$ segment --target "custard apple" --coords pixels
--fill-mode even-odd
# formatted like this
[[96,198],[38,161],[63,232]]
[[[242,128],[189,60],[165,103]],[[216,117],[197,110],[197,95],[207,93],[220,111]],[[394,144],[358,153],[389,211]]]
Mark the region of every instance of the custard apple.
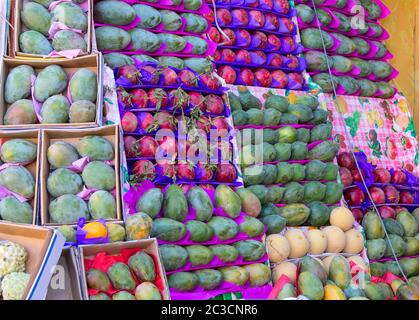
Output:
[[30,278],[30,274],[22,272],[12,272],[12,273],[5,275],[1,283],[2,294],[4,300],[23,300],[23,296],[26,289],[29,283]]
[[9,241],[0,242],[0,278],[1,278],[10,273],[15,272],[24,272],[26,267],[26,262],[28,255],[26,249],[22,245]]

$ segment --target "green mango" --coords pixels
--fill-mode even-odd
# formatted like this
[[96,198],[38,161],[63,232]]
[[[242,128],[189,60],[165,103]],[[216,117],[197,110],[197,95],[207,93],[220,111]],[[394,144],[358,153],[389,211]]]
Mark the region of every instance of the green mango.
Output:
[[95,103],[97,96],[97,77],[96,73],[86,68],[82,68],[77,71],[72,77],[69,83],[69,87],[71,96],[73,102],[83,100],[87,100]]
[[208,23],[206,19],[196,14],[192,13],[184,13],[180,16],[186,20],[186,23],[184,31],[189,32],[197,33],[201,33],[208,29]]
[[297,141],[297,130],[294,128],[290,126],[286,126],[277,130],[278,134],[279,137],[278,142],[288,143],[292,143],[296,141]]
[[190,245],[192,246],[187,246],[186,249],[188,253],[189,259],[193,267],[205,265],[209,264],[212,261],[214,256],[211,250],[207,247],[200,245]]
[[89,296],[89,300],[111,300],[107,294],[100,292],[99,293],[92,295]]
[[189,272],[179,272],[172,274],[167,277],[169,286],[171,288],[181,292],[185,292],[194,290],[199,284],[199,278],[195,273]]
[[372,240],[367,240],[366,244],[368,258],[371,260],[376,260],[380,259],[384,256],[386,249],[386,241],[383,239],[374,239]]
[[163,194],[160,188],[153,188],[148,190],[138,199],[135,208],[137,212],[143,212],[149,215],[153,219],[158,215],[161,210],[162,205],[163,201]]
[[339,167],[333,163],[327,163],[326,165],[325,172],[323,178],[324,180],[333,181],[337,180],[338,171]]
[[188,10],[192,10],[195,11],[201,8],[202,4],[203,4],[202,0],[184,0],[184,8]]
[[384,230],[382,225],[380,219],[375,212],[371,211],[366,214],[365,213],[362,223],[366,237],[367,240],[377,239],[384,238]]
[[349,286],[352,278],[348,261],[345,257],[338,255],[332,259],[332,260],[329,267],[329,279],[333,281],[337,286],[343,290]]
[[291,182],[285,185],[285,192],[282,201],[287,204],[301,203],[303,201],[304,197],[304,186],[296,182]]
[[70,105],[66,97],[62,95],[55,95],[50,97],[43,103],[41,111],[42,123],[46,124],[67,123],[69,119],[69,113]]
[[275,109],[266,109],[264,110],[263,111],[263,125],[268,126],[275,126],[279,124],[281,116],[281,112]]
[[295,298],[297,295],[295,287],[290,283],[286,283],[279,292],[276,298],[278,300],[284,300],[288,298]]
[[263,217],[261,220],[266,227],[267,227],[266,234],[277,234],[279,233],[285,228],[286,224],[286,219],[281,216],[277,215],[270,215]]
[[406,244],[405,256],[414,256],[419,254],[419,239],[418,239],[414,237],[405,237],[404,240]]
[[186,39],[183,37],[177,35],[160,33],[158,36],[159,41],[166,44],[165,52],[168,53],[180,52],[181,51],[186,47]]
[[49,8],[50,4],[55,0],[32,0],[32,1],[37,3],[40,4],[46,8]]
[[33,2],[27,2],[23,4],[23,7],[20,13],[20,16],[23,23],[29,30],[33,30],[41,33],[46,36],[47,36],[51,25],[51,21],[52,17],[48,10],[40,4]]
[[261,205],[259,199],[250,191],[244,188],[239,188],[235,191],[239,196],[241,200],[241,211],[253,217],[258,216],[261,210]]
[[113,53],[103,54],[104,60],[106,65],[112,69],[118,68],[125,65],[130,65],[134,64],[134,62],[133,58],[127,55],[115,52],[111,52]]
[[402,267],[403,271],[407,277],[413,277],[419,275],[419,258],[413,258],[411,259],[407,258],[403,258],[399,260],[400,266]]
[[0,201],[0,218],[3,220],[15,223],[21,223],[32,224],[33,220],[33,209],[28,202],[21,202],[17,200],[14,196],[7,196]]
[[209,246],[209,247],[212,251],[214,255],[218,257],[221,261],[226,262],[232,262],[236,260],[237,260],[239,254],[238,250],[234,247],[230,245],[211,245],[213,246]]
[[111,282],[113,287],[117,290],[130,290],[130,291],[135,289],[136,285],[135,281],[131,274],[129,267],[124,263],[120,262],[116,262],[116,263],[110,266],[107,272],[107,274]]
[[252,287],[260,287],[266,284],[271,281],[271,272],[270,268],[266,265],[262,263],[257,263],[253,264],[245,265],[244,268],[248,272],[250,285]]
[[324,199],[326,192],[327,186],[317,181],[311,181],[305,184],[304,185],[304,202],[307,203],[314,201],[321,201]]
[[111,142],[105,138],[101,136],[95,136],[85,136],[78,141],[76,145],[77,152],[83,157],[89,157],[90,160],[94,160],[103,161],[113,160],[114,156],[114,150],[113,146]]
[[24,32],[19,35],[19,45],[20,51],[27,54],[42,55],[47,55],[49,54],[54,50],[51,44],[46,37],[42,34],[38,32],[33,30],[29,30]]
[[96,105],[90,101],[86,100],[80,100],[71,104],[69,112],[69,122],[72,123],[78,123],[95,122],[96,116]]
[[280,213],[280,208],[271,203],[268,203],[262,207],[261,214],[260,212],[259,218],[262,218],[273,215],[279,215]]
[[83,170],[82,175],[83,180],[87,188],[92,188],[109,191],[114,189],[116,184],[115,177],[115,169],[101,161],[93,161],[88,163]]
[[193,36],[184,36],[183,38],[185,41],[193,46],[192,49],[191,53],[194,54],[199,55],[203,55],[208,49],[208,43],[203,39],[199,37]]
[[159,218],[154,220],[151,232],[151,236],[161,240],[174,242],[182,239],[185,235],[187,230],[186,226],[182,223],[172,219],[166,218]]
[[130,293],[126,291],[120,291],[118,292],[113,294],[112,296],[112,300],[135,300],[135,297]]
[[233,121],[236,127],[237,126],[246,125],[249,121],[248,115],[245,111],[241,110],[234,110],[232,113]]
[[276,160],[282,161],[286,161],[290,160],[291,156],[292,148],[292,144],[279,142],[275,144],[274,147],[276,151]]
[[243,172],[243,176],[244,184],[247,186],[253,185],[262,184],[264,180],[264,174],[263,165],[253,165],[255,166],[250,166],[244,169]]
[[263,179],[262,184],[267,185],[269,185],[274,184],[277,179],[278,174],[276,165],[272,164],[266,164],[264,165],[263,166],[263,173],[262,171]]
[[12,104],[19,100],[29,98],[31,93],[31,77],[35,75],[35,71],[31,66],[27,65],[20,65],[10,70],[7,76],[4,89],[4,98],[7,103]]
[[126,31],[122,29],[116,27],[110,26],[104,26],[95,28],[95,30],[97,45],[98,50],[102,51],[107,50],[121,50],[125,48],[130,44],[131,40],[131,35]]
[[213,66],[211,62],[207,59],[205,58],[188,58],[183,60],[185,66],[191,69],[199,74],[203,74],[204,73],[208,74],[213,72]]
[[214,231],[215,235],[222,240],[228,240],[233,238],[237,235],[239,231],[239,227],[238,225],[234,220],[227,218],[219,216],[215,216],[213,217],[212,217],[208,224]]
[[280,203],[283,197],[284,191],[285,193],[285,188],[277,186],[271,186],[270,188],[269,186],[268,197],[268,198],[267,202],[274,203],[272,204],[276,204]]
[[49,65],[39,72],[35,81],[34,86],[34,95],[36,99],[40,102],[45,102],[49,97],[60,94],[66,89],[68,80],[67,75],[64,69],[58,65]]
[[365,282],[363,290],[367,298],[371,300],[384,300],[385,298],[383,293],[380,289],[380,287],[373,283],[369,281]]
[[205,242],[209,241],[213,238],[214,232],[212,228],[208,225],[203,222],[199,221],[192,220],[187,222],[186,227],[189,232],[190,239],[194,242]]
[[225,185],[218,185],[215,191],[215,204],[216,208],[220,207],[232,218],[236,218],[239,216],[242,209],[241,200],[240,196],[233,191],[229,186]]
[[232,246],[236,248],[238,251],[240,256],[242,256],[244,262],[245,261],[255,261],[260,259],[264,256],[266,252],[264,244],[258,241],[254,240],[243,240],[232,244]]
[[386,268],[384,264],[379,262],[374,262],[370,263],[370,271],[372,276],[375,276],[382,277],[386,271]]
[[195,186],[190,189],[187,196],[188,202],[190,207],[195,209],[196,213],[196,219],[200,221],[208,221],[212,217],[213,211],[213,205],[211,200],[209,196],[206,191],[204,191],[200,186]]
[[77,33],[70,30],[60,30],[53,36],[52,46],[55,51],[74,50],[79,49],[83,52],[87,52],[87,44],[84,38]]
[[[171,66],[181,70],[185,68],[185,64],[184,60],[181,59],[176,57],[166,56],[162,56],[157,58],[158,59],[158,63],[162,65],[163,66]],[[132,56],[135,57],[137,56]]]
[[[133,50],[141,50],[149,52],[155,52],[161,47],[161,43],[164,43],[164,37],[153,33],[139,28],[136,28],[129,31],[132,41]],[[181,38],[181,43],[183,40]],[[179,36],[174,36],[177,37]]]
[[319,201],[313,201],[308,204],[308,206],[310,210],[310,214],[308,220],[309,225],[313,226],[317,226],[317,227],[326,225],[327,224],[329,220],[330,214],[329,208],[321,202]]
[[177,185],[171,185],[166,192],[164,201],[163,205],[163,209],[164,217],[173,219],[182,222],[186,219],[186,216],[188,212],[188,204],[185,196],[182,189]]
[[128,260],[128,265],[134,273],[137,279],[142,282],[146,281],[149,282],[154,282],[156,279],[156,267],[153,258],[148,254],[144,251],[139,251],[131,256]]
[[110,281],[106,273],[98,269],[94,268],[90,268],[86,273],[86,280],[88,288],[96,290],[104,291],[108,291],[110,287]]
[[88,20],[87,16],[79,6],[71,2],[65,2],[57,5],[52,12],[52,17],[53,21],[57,21],[62,23],[66,25],[67,27],[72,28],[79,30],[83,32],[87,31],[88,25]]
[[160,245],[159,248],[160,254],[165,271],[171,271],[182,268],[188,261],[188,253],[186,249],[180,246],[176,245],[170,245],[166,244],[164,245]]
[[109,192],[102,190],[98,190],[91,195],[89,199],[88,205],[90,214],[92,218],[96,220],[101,218],[106,219],[116,219],[117,217],[116,201],[114,196]]
[[236,266],[231,266],[229,267],[223,267],[218,270],[222,272],[223,277],[226,282],[232,283],[238,286],[242,286],[249,281],[249,274],[247,270],[242,267]]
[[7,163],[29,163],[35,160],[37,156],[37,145],[29,140],[22,139],[16,138],[18,139],[13,139],[5,141],[1,146],[0,152],[1,160]]
[[299,274],[298,281],[298,287],[301,292],[301,294],[305,296],[311,300],[322,300],[324,295],[324,289],[321,280],[314,274],[306,271]]
[[88,208],[85,202],[81,198],[71,194],[66,194],[57,198],[50,202],[49,207],[49,213],[51,222],[62,224],[70,224],[77,223],[79,218],[85,218],[87,221],[89,218],[89,213]]
[[64,168],[60,168],[50,173],[47,179],[47,187],[48,193],[54,197],[58,197],[65,194],[73,194],[75,195],[81,191],[83,187],[83,183],[82,179],[80,175],[68,169]]
[[220,284],[223,279],[222,273],[220,271],[211,269],[202,269],[200,270],[194,271],[194,274],[198,276],[199,281],[199,285],[205,289],[206,290],[212,290],[217,288]]
[[384,255],[384,257],[393,257],[393,252],[390,247],[390,243],[393,248],[394,252],[397,258],[398,257],[403,256],[406,250],[406,244],[400,236],[392,234],[388,234],[388,239],[386,236],[386,249]]
[[243,222],[239,224],[240,231],[246,234],[248,237],[253,238],[259,236],[263,233],[264,229],[264,224],[259,220],[255,218],[250,216],[246,216]]
[[281,162],[276,166],[277,168],[277,176],[276,183],[286,183],[292,180],[293,178],[293,172],[291,164],[290,164],[286,162]]
[[25,197],[29,198],[33,198],[35,195],[35,182],[34,178],[30,172],[24,166],[18,165],[20,166],[11,166],[6,168],[0,172],[0,184],[9,190]]
[[124,2],[120,1],[102,1],[95,3],[93,13],[94,11],[94,21],[98,23],[106,24],[110,24],[116,26],[121,26],[129,24],[135,20],[136,14],[135,8]]
[[310,142],[310,130],[305,128],[298,128],[297,131],[297,140],[301,142],[307,143]]
[[60,168],[70,166],[72,163],[80,158],[76,148],[72,144],[62,141],[57,141],[50,145],[47,150],[47,158],[50,165],[54,168]]
[[307,157],[308,150],[307,147],[307,143],[301,142],[302,141],[297,141],[291,144],[291,160],[305,160]]
[[413,215],[406,211],[402,211],[397,214],[396,219],[402,226],[404,230],[404,235],[409,237],[413,237],[414,236],[418,233],[419,229],[418,224],[416,220]]
[[228,93],[228,97],[231,110],[233,111],[242,110],[242,107],[239,99],[235,94],[230,91]]
[[263,120],[264,114],[263,110],[262,110],[254,108],[246,110],[246,113],[248,117],[248,124],[257,125],[261,125],[263,124]]
[[161,18],[164,28],[164,30],[172,31],[176,31],[180,29],[182,25],[182,21],[180,16],[175,12],[170,10],[160,10]]
[[266,99],[264,105],[265,109],[273,109],[277,110],[282,113],[284,113],[288,112],[289,102],[287,98],[282,96],[276,95],[269,95]]
[[299,261],[299,268],[300,272],[309,272],[317,276],[320,281],[321,281],[323,285],[325,284],[328,276],[326,271],[322,265],[315,259],[309,256],[303,256]]

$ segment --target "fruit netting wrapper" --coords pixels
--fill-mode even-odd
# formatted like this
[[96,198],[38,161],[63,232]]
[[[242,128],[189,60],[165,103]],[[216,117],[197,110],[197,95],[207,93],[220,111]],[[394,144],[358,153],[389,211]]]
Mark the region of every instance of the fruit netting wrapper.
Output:
[[[120,254],[116,255],[110,255],[106,252],[101,252],[97,253],[93,259],[84,258],[84,272],[87,272],[89,269],[94,268],[106,273],[111,266],[116,263],[120,262],[128,265],[128,261],[131,256],[138,252],[143,250],[139,248],[126,248],[121,250]],[[164,281],[163,277],[160,273],[160,263],[159,258],[151,254],[146,253],[153,259],[156,273],[156,278],[154,282],[153,282],[159,290],[161,296],[163,296],[164,288]],[[109,289],[105,293],[109,295],[112,295],[117,292],[122,291],[128,291],[126,290],[117,290],[110,283]],[[101,291],[94,289],[88,288],[88,292],[89,296],[97,294]],[[136,277],[134,272],[130,268],[130,272],[137,286],[141,283]],[[129,293],[134,294],[134,290],[133,290]]]
[[270,284],[266,284],[262,286],[258,287],[251,287],[249,282],[242,286],[237,285],[229,282],[223,281],[216,290],[205,290],[202,286],[197,286],[194,290],[186,292],[182,292],[172,288],[170,290],[171,295],[171,299],[176,300],[207,300],[215,297],[225,293],[236,292],[241,292],[243,299],[266,299],[273,288]]
[[[2,185],[0,185],[0,199],[3,199],[7,197],[11,196],[15,197],[18,201],[23,203],[24,202],[30,201],[32,199],[15,192],[14,192]],[[0,172],[10,167],[23,167],[28,163],[4,163],[0,165]]]
[[286,67],[289,63],[293,62],[293,59],[289,57],[285,57],[281,56],[280,58],[282,61],[281,65],[278,66],[272,65],[270,63],[274,57],[272,56],[276,54],[269,54],[269,56],[263,57],[259,55],[254,52],[249,52],[249,56],[250,60],[243,61],[237,58],[233,61],[228,61],[221,56],[220,60],[216,60],[215,63],[217,65],[228,65],[240,68],[245,64],[246,68],[258,68],[262,67],[269,70],[281,70],[287,72],[303,72],[306,68],[305,60],[301,57],[294,57],[297,67],[295,68]]
[[[76,241],[77,245],[85,244],[89,244],[108,243],[109,241],[109,234],[107,233],[105,237],[87,237],[87,232],[82,228],[84,227],[86,223],[86,219],[84,218],[79,218],[77,225],[76,232]],[[100,223],[106,228],[106,223],[105,219],[101,218],[96,221]]]
[[164,85],[167,83],[164,74],[160,74],[161,67],[152,62],[139,62],[135,59],[135,64],[130,67],[126,66],[114,69],[114,76],[116,80],[116,86],[126,89],[150,88],[174,89],[181,88],[187,91],[194,91],[204,93],[221,95],[229,89],[222,86],[218,79],[206,74],[199,74],[195,71],[187,67],[182,70],[169,66],[162,69],[172,70],[178,75],[187,70],[187,73],[191,75],[188,79],[189,79],[188,83],[182,83],[178,76],[176,82],[170,85]]
[[[129,214],[133,214],[137,212],[135,208],[138,201],[145,192],[153,188],[157,188],[156,184],[150,181],[146,181],[141,184],[130,188],[130,189],[124,196],[124,202],[128,205],[129,209]],[[216,207],[215,202],[214,187],[201,186],[202,189],[207,193],[213,204],[214,211],[213,212],[213,216],[220,216],[228,218],[232,218],[228,213],[224,211],[222,207]],[[190,207],[188,209],[188,213],[184,221],[188,221],[197,220],[196,211],[194,208]],[[242,212],[236,219],[238,219],[234,221],[239,224],[239,223],[243,222],[245,215],[247,214]],[[185,196],[189,191],[189,189],[195,186],[194,184],[186,185]],[[160,218],[164,217],[163,208],[155,218]],[[163,195],[169,186],[165,186],[162,191]]]
[[208,4],[204,1],[197,1],[199,7],[195,7],[193,10],[187,9],[185,7],[184,1],[174,0],[158,0],[154,2],[143,1],[137,0],[120,0],[130,5],[141,4],[153,7],[153,8],[171,10],[176,12],[195,13],[199,14],[203,16],[207,15],[210,11]]
[[284,1],[274,0],[275,1],[267,0],[215,0],[215,8],[221,8],[225,7],[228,8],[244,8],[250,10],[257,8],[258,10],[270,13],[275,13],[282,16],[291,17],[295,15],[295,9],[291,8],[288,0]]

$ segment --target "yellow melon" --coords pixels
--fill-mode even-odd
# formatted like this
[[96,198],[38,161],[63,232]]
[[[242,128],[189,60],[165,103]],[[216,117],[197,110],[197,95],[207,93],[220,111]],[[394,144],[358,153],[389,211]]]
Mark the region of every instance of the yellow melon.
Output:
[[361,252],[364,247],[364,239],[361,233],[357,230],[353,228],[345,232],[346,243],[345,247],[343,251],[346,253],[353,254],[357,254]]
[[355,255],[347,258],[348,262],[352,262],[354,263],[362,269],[362,270],[367,271],[368,271],[368,268],[364,260],[361,256],[357,255]]
[[272,275],[273,283],[275,284],[281,276],[281,275],[285,274],[290,280],[291,284],[295,284],[297,273],[297,268],[296,264],[293,263],[288,261],[285,261],[275,266],[272,270]]
[[266,242],[268,254],[270,261],[274,263],[278,263],[288,258],[288,257],[290,253],[290,247],[288,241],[284,236],[276,234],[271,234],[266,238]]
[[338,227],[344,231],[347,231],[352,228],[354,221],[355,221],[351,211],[348,209],[344,207],[337,207],[331,211],[329,222],[330,222],[330,225]]
[[327,239],[323,232],[321,230],[317,229],[312,229],[314,230],[309,230],[307,234],[307,238],[310,244],[309,253],[312,254],[321,254],[325,252],[327,247]]
[[345,233],[339,227],[335,226],[328,226],[323,229],[322,230],[325,235],[327,239],[327,247],[326,252],[331,253],[338,253],[342,251],[345,247],[346,243]]
[[308,250],[309,250],[310,244],[303,232],[299,229],[289,229],[285,234],[290,246],[290,251],[289,258],[299,258],[307,254]]
[[324,258],[323,258],[322,262],[325,269],[328,274],[329,272],[329,267],[332,260],[335,256],[338,256],[335,254],[328,256]]

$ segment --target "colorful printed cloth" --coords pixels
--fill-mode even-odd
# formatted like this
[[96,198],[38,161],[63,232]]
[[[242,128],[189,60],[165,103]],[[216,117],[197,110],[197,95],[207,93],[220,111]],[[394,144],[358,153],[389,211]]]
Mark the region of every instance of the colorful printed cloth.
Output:
[[[342,150],[349,150],[352,143],[354,149],[365,153],[371,163],[388,168],[402,167],[416,174],[419,174],[419,147],[416,138],[416,134],[412,117],[409,111],[408,103],[405,97],[399,94],[392,99],[385,100],[381,99],[350,96],[338,96],[337,103],[334,102],[332,95],[323,94],[321,100],[325,107],[329,110],[330,118],[333,124],[335,140],[340,142]],[[339,112],[339,104],[341,113]],[[349,135],[349,141],[347,135]]]

